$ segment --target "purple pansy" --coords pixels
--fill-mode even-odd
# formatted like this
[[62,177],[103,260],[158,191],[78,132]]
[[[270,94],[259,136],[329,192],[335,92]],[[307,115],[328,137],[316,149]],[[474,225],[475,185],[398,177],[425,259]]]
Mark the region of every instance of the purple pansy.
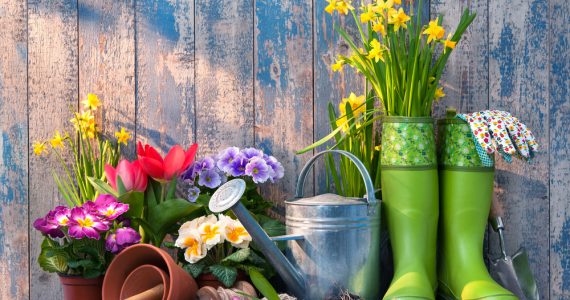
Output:
[[86,237],[93,239],[100,239],[100,231],[106,231],[109,229],[109,225],[104,222],[95,214],[87,210],[82,207],[76,207],[71,210],[69,222],[69,229],[68,233],[72,238],[79,239]]
[[240,153],[241,154],[238,154],[230,165],[230,171],[228,172],[230,176],[236,177],[245,175],[245,170],[247,163],[248,165],[249,160],[246,156]]
[[253,157],[246,166],[245,170],[245,174],[252,177],[253,181],[256,183],[262,183],[266,181],[269,177],[271,167],[267,165],[266,161],[261,157]]
[[96,205],[96,209],[99,215],[103,217],[104,219],[109,221],[113,220],[117,218],[124,213],[128,211],[130,205],[119,202],[114,197],[108,198],[110,197],[101,198],[105,195],[100,195],[95,203]]
[[199,177],[198,184],[202,186],[205,186],[212,189],[217,188],[221,183],[221,177],[219,173],[214,170],[204,170],[200,173]]
[[271,169],[269,179],[273,182],[278,179],[281,179],[284,175],[284,168],[282,165],[275,157],[271,156],[264,155],[264,158],[267,164]]
[[110,233],[105,241],[106,250],[114,254],[118,253],[129,246],[139,243],[141,239],[141,237],[138,232],[128,227],[124,227],[126,228],[121,228],[117,229],[115,233]]
[[181,174],[180,178],[185,182],[189,184],[193,185],[196,178],[198,174],[197,167],[197,165],[196,164],[192,164],[185,172]]
[[200,194],[200,190],[198,187],[194,186],[188,189],[188,197],[187,197],[189,201],[195,203],[197,199]]
[[239,148],[235,147],[229,147],[221,152],[219,155],[219,159],[216,164],[219,169],[226,173],[230,173],[232,163],[238,155],[240,151]]

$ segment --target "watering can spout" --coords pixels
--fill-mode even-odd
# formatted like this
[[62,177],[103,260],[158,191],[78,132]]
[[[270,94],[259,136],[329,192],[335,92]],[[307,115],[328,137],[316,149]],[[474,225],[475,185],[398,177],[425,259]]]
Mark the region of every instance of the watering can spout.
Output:
[[239,200],[245,190],[246,184],[242,179],[234,179],[229,181],[217,189],[210,199],[209,208],[212,212],[219,213],[231,209],[236,216],[250,235],[257,246],[262,249],[263,253],[293,293],[299,298],[303,298],[305,294],[305,282],[302,276],[268,236]]

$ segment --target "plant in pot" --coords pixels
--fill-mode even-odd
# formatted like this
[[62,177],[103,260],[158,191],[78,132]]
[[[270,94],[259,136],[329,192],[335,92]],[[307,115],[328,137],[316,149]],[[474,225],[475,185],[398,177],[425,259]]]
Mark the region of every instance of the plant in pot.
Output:
[[[423,1],[409,1],[409,15],[401,5],[402,1],[390,0],[380,0],[361,5],[357,11],[348,0],[330,0],[325,10],[332,14],[351,15],[356,23],[358,32],[355,39],[337,25],[335,29],[348,44],[352,52],[349,56],[340,55],[332,67],[333,71],[340,71],[348,65],[366,78],[367,99],[342,103],[340,116],[331,124],[333,132],[313,145],[320,145],[335,137],[338,141],[333,147],[347,147],[345,140],[356,139],[348,150],[369,161],[371,173],[375,173],[382,189],[383,213],[387,223],[394,255],[395,274],[384,299],[411,297],[433,299],[436,285],[435,254],[438,213],[438,176],[433,119],[431,117],[433,103],[445,95],[439,82],[448,59],[463,34],[475,17],[469,10],[465,10],[454,33],[445,36],[441,15],[424,26],[419,12]],[[382,115],[381,145],[377,156],[363,156],[373,148],[370,144],[370,125],[379,118],[370,116]],[[329,163],[328,170],[334,174],[334,166]],[[367,147],[364,153],[359,146],[364,143]],[[415,249],[426,249],[420,256]],[[415,280],[405,280],[411,276]],[[335,182],[337,190],[340,184]]]
[[122,216],[129,209],[128,205],[118,202],[112,195],[101,195],[94,201],[88,201],[82,205],[71,208],[63,206],[57,206],[45,216],[36,220],[33,224],[34,228],[41,232],[45,236],[37,262],[44,271],[58,273],[63,286],[65,299],[100,299],[102,279],[113,256],[129,246],[137,243],[141,240],[138,232],[129,227],[129,221]]
[[[105,182],[104,165],[117,165],[121,150],[121,144],[127,145],[131,138],[130,133],[123,128],[115,134],[117,141],[113,143],[99,132],[94,116],[102,103],[95,94],[88,94],[80,111],[73,112],[73,117],[70,121],[73,126],[72,133],[56,131],[51,139],[33,142],[33,153],[41,159],[54,158],[60,163],[63,176],[53,170],[53,177],[61,196],[66,202],[68,206],[57,206],[45,216],[36,220],[34,225],[44,236],[38,261],[44,271],[59,273],[67,300],[72,290],[85,290],[86,295],[100,295],[101,277],[104,273],[113,254],[130,244],[136,242],[138,235],[128,227],[128,220],[122,218],[129,207],[101,194],[90,183],[89,178],[99,178]],[[72,159],[65,159],[70,154]],[[120,242],[114,239],[118,236]]]

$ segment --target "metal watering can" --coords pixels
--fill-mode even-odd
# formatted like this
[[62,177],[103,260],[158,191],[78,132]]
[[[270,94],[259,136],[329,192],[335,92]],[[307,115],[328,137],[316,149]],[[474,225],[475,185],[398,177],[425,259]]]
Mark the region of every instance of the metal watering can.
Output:
[[[349,292],[365,299],[377,299],[381,297],[380,290],[380,206],[376,199],[372,181],[366,169],[360,160],[349,152],[338,150],[327,150],[319,153],[309,160],[302,170],[297,183],[295,198],[285,202],[286,206],[286,217],[287,235],[270,239],[239,200],[245,190],[245,182],[240,179],[234,179],[221,186],[212,196],[209,205],[211,211],[218,213],[231,209],[284,281],[292,293],[300,299],[323,299]],[[366,198],[348,198],[333,194],[325,194],[307,198],[303,198],[304,180],[317,158],[327,153],[337,153],[345,156],[355,164],[364,180],[367,193]],[[279,249],[273,241],[287,241],[286,257]]]

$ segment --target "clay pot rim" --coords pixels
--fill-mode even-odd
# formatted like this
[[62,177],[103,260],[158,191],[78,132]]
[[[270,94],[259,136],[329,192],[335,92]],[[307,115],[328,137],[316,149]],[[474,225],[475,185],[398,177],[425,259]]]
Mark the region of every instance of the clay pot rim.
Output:
[[104,277],[104,275],[101,275],[97,277],[93,278],[86,278],[81,275],[71,275],[67,274],[57,273],[59,277],[62,284],[67,285],[91,285],[95,283],[100,283],[98,284],[102,285]]
[[167,293],[170,289],[169,290],[170,282],[170,278],[166,272],[162,269],[154,265],[150,264],[144,264],[146,265],[141,265],[136,268],[128,274],[123,283],[123,285],[121,288],[120,296],[122,297],[123,295],[123,291],[125,284],[129,279],[130,278],[134,276],[138,270],[145,269],[151,269],[156,272],[155,273],[159,274],[160,278],[162,279],[162,283],[164,287],[164,289],[162,299],[167,299],[168,296]]

